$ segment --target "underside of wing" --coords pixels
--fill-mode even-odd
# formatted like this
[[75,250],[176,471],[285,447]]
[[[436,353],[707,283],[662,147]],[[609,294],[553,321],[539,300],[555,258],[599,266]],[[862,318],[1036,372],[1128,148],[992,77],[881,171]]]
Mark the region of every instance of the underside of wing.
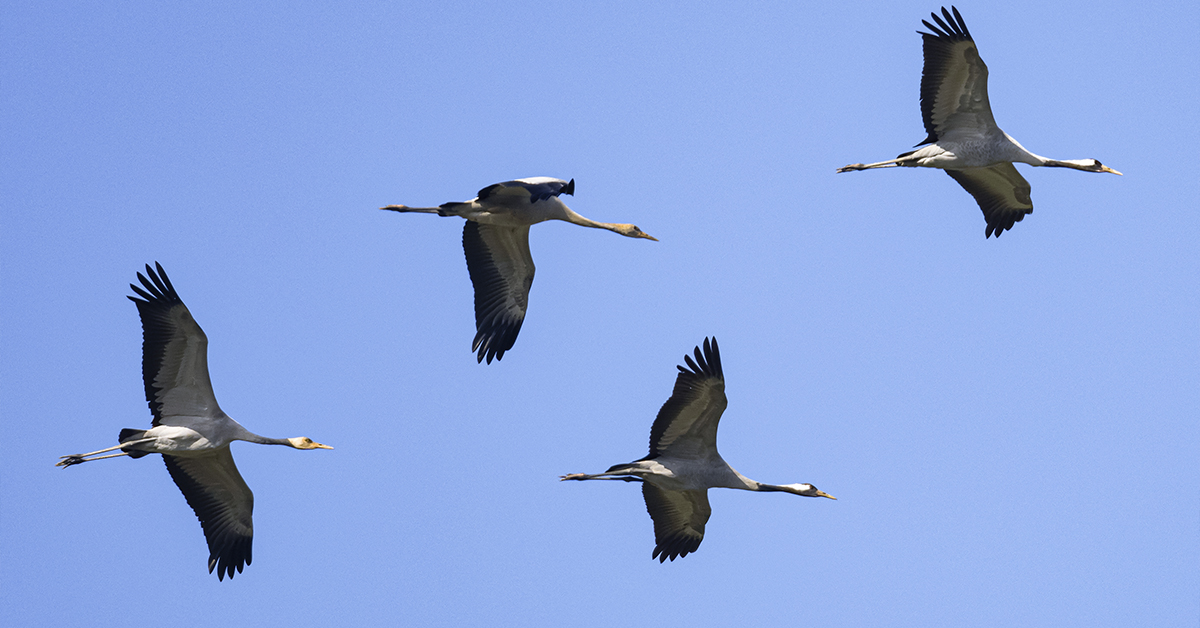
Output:
[[705,525],[711,514],[706,490],[671,491],[662,489],[647,481],[642,484],[645,503],[654,525],[656,545],[651,558],[659,558],[660,563],[684,556],[697,550],[703,539]]
[[564,194],[573,195],[575,183],[573,179],[569,182],[546,177],[531,178],[509,181],[491,185],[480,190],[477,197],[480,202],[486,201],[493,204],[505,204],[509,202],[535,202]]
[[210,574],[215,567],[220,580],[227,575],[231,578],[251,562],[253,527],[252,523],[253,495],[236,468],[229,447],[223,447],[203,456],[187,457],[164,454],[163,459],[171,476],[200,521],[210,552],[208,566]]
[[999,236],[1034,210],[1031,198],[1031,186],[1020,174],[1012,163],[1005,162],[985,168],[944,171],[950,176],[975,198],[983,213],[987,224],[985,237]]
[[479,362],[502,358],[505,352],[512,348],[525,318],[528,298],[535,270],[529,247],[529,226],[511,227],[482,224],[467,220],[464,227],[463,244],[469,272],[474,288],[474,297],[477,332],[472,345]]
[[695,360],[685,354],[686,367],[681,365],[671,397],[662,406],[652,427],[650,438],[650,459],[669,453],[672,457],[697,458],[716,452],[716,439],[718,424],[727,402],[718,344],[715,338],[705,339],[702,352],[699,346],[694,351]]
[[953,15],[943,7],[944,20],[936,14],[930,14],[937,25],[923,20],[923,24],[933,33],[918,32],[923,36],[924,65],[921,83],[920,99],[923,122],[928,135],[918,146],[943,140],[963,140],[988,135],[996,126],[990,107],[987,91],[988,71],[959,12],[953,8]]
[[138,297],[127,297],[137,305],[143,328],[143,376],[148,404],[154,416],[153,425],[159,425],[163,418],[176,415],[195,416],[214,416],[220,413],[212,388],[207,365],[207,337],[176,292],[161,265],[156,263],[155,270],[146,265],[146,275],[137,274],[142,286],[129,284]]

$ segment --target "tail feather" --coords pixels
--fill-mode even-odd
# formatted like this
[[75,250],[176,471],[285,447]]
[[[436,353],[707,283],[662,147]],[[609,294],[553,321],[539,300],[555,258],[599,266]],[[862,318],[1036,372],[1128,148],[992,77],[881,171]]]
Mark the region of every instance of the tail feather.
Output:
[[[144,437],[146,430],[141,430],[130,428],[125,428],[120,431],[118,439],[120,443],[124,443],[130,441],[139,439]],[[139,458],[149,454],[150,452],[128,449],[122,449],[132,458]]]

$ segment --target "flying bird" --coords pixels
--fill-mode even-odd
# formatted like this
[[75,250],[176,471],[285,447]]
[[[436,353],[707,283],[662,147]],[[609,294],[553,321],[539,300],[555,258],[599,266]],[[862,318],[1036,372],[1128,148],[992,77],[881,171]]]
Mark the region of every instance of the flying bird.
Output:
[[535,177],[493,184],[479,191],[476,198],[465,202],[449,202],[436,207],[410,207],[403,205],[390,205],[380,209],[401,212],[435,213],[441,216],[458,216],[466,219],[463,234],[463,243],[469,274],[473,285],[477,332],[472,344],[478,362],[498,360],[513,346],[526,315],[528,297],[535,269],[528,242],[529,226],[548,220],[560,220],[587,227],[606,229],[628,237],[658,241],[634,225],[596,222],[575,213],[560,200],[560,194],[574,195],[575,182],[545,177]]
[[921,20],[932,33],[917,31],[923,38],[924,66],[920,91],[921,113],[928,136],[916,146],[929,145],[900,155],[896,159],[870,164],[853,164],[838,168],[837,173],[895,166],[941,168],[975,198],[987,222],[985,237],[999,236],[1033,211],[1030,186],[1012,164],[1019,162],[1035,166],[1065,167],[1088,172],[1120,173],[1094,159],[1056,160],[1033,154],[997,126],[990,107],[987,90],[988,71],[958,10],[952,6],[953,14],[942,7],[943,18],[931,12],[935,24]]
[[651,557],[663,562],[696,551],[703,539],[705,525],[711,514],[707,493],[709,488],[728,488],[764,492],[784,492],[809,497],[835,498],[809,484],[770,485],[751,480],[731,468],[718,453],[716,442],[718,423],[727,404],[718,344],[715,337],[695,349],[693,358],[685,354],[686,367],[680,366],[672,395],[661,408],[651,430],[649,455],[636,461],[613,466],[603,473],[590,475],[578,473],[561,476],[560,480],[613,480],[642,483],[642,490],[648,513],[653,521],[656,545]]
[[155,453],[161,454],[169,473],[199,519],[209,547],[208,571],[216,570],[219,579],[239,573],[251,562],[253,494],[236,468],[229,446],[232,441],[288,446],[298,449],[333,449],[308,438],[268,438],[251,433],[221,410],[213,393],[207,365],[207,337],[180,298],[160,264],[156,263],[156,270],[146,266],[146,275],[137,275],[143,287],[129,285],[139,297],[128,296],[138,307],[143,329],[143,376],[147,399],[153,418],[150,430],[122,429],[119,435],[120,445],[84,454],[62,456],[56,466],[65,467],[101,459],[123,456],[138,458]]

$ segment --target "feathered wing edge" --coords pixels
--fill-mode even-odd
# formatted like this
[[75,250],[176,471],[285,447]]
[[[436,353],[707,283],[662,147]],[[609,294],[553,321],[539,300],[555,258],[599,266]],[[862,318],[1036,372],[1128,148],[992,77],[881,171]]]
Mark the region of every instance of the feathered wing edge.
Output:
[[162,401],[159,395],[161,391],[154,381],[163,363],[168,346],[172,342],[178,340],[179,330],[170,311],[178,305],[186,308],[160,263],[155,262],[155,268],[145,265],[145,275],[137,272],[137,277],[145,289],[131,282],[130,287],[139,297],[127,296],[136,305],[143,328],[143,358],[142,369],[146,398],[153,417],[152,425],[157,426],[162,416]]
[[647,481],[642,483],[643,495],[648,513],[653,521],[656,545],[651,557],[663,562],[684,556],[697,550],[703,539],[705,525],[711,515],[711,510],[707,496],[707,490],[672,491],[662,489]]
[[915,146],[920,146],[938,141],[938,135],[933,115],[939,93],[949,71],[955,63],[959,63],[958,45],[962,42],[974,42],[961,16],[955,7],[952,7],[953,15],[943,7],[942,12],[945,17],[945,21],[935,13],[931,13],[931,17],[936,21],[937,27],[924,19],[922,23],[934,33],[917,32],[923,37],[923,50],[924,64],[920,89],[920,104],[923,122],[927,133],[927,138]]
[[1012,163],[1004,162],[984,168],[976,168],[964,170],[946,170],[945,172],[973,196],[983,213],[986,223],[985,238],[994,235],[998,238],[1004,231],[1010,229],[1027,215],[1032,213],[1031,186],[1020,174]]
[[704,339],[703,354],[699,346],[694,349],[694,358],[685,354],[684,359],[687,366],[677,365],[679,373],[671,396],[660,409],[651,429],[649,459],[659,456],[678,438],[689,433],[697,422],[703,420],[711,421],[714,441],[716,424],[727,403],[724,392],[724,380],[719,349],[716,337]]
[[469,220],[464,224],[463,245],[469,273],[474,289],[474,301],[477,332],[472,344],[472,350],[477,352],[477,361],[491,363],[493,359],[502,359],[504,353],[512,348],[523,324],[535,270],[528,243],[529,227],[501,227],[493,225],[483,225]]
[[164,454],[163,459],[170,474],[199,520],[206,538],[210,553],[207,566],[211,574],[215,567],[220,581],[227,575],[231,578],[252,562],[253,525],[252,520],[253,494],[236,468],[229,447],[224,447],[204,456],[188,457]]

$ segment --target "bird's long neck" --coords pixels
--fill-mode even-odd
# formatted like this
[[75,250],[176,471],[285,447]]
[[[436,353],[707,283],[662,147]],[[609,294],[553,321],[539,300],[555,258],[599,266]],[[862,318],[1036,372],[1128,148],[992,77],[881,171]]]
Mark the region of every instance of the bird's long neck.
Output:
[[1089,159],[1075,160],[1056,160],[1035,154],[1027,150],[1017,142],[1010,137],[1016,153],[1010,161],[1024,163],[1034,166],[1057,167],[1065,167],[1079,170],[1092,171],[1093,161]]
[[1088,159],[1082,160],[1056,160],[1043,158],[1044,160],[1041,165],[1051,167],[1065,167],[1080,170],[1089,170],[1093,160]]
[[1001,144],[1007,147],[1008,157],[1007,161],[1025,163],[1034,166],[1039,166],[1046,165],[1046,162],[1051,160],[1031,152],[1026,149],[1016,140],[1004,132],[1004,137],[1008,140],[1009,144]]
[[236,422],[231,419],[230,420],[234,427],[232,436],[230,440],[236,440],[258,444],[281,445],[291,446],[290,440],[283,438],[270,438],[255,434],[251,432]]
[[250,433],[248,438],[240,438],[239,440],[260,444],[279,445],[292,446],[292,443],[287,438],[270,438]]
[[564,204],[560,203],[561,207],[561,216],[559,219],[578,225],[587,227],[604,229],[620,233],[619,225],[594,221],[583,216],[575,212]]

